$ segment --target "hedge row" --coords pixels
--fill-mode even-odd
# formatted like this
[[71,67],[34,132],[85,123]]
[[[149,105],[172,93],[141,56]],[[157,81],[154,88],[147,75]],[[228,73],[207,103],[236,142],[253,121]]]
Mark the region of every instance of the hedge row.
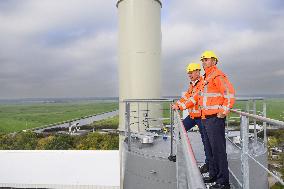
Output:
[[37,134],[33,132],[22,132],[15,134],[0,134],[0,150],[117,150],[119,147],[119,139],[118,134],[101,134],[97,132],[91,133],[84,136],[71,136],[66,134],[64,135],[47,135]]

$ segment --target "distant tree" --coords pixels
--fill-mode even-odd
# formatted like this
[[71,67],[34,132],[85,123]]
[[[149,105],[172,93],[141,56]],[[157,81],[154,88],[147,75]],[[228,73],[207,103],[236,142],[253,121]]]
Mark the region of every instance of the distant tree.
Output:
[[73,149],[74,141],[74,137],[73,137],[69,135],[55,135],[55,136],[51,138],[46,141],[46,144],[44,144],[45,150],[69,150]]
[[269,143],[268,144],[270,148],[273,147],[277,146],[278,142],[278,141],[276,137],[269,137]]
[[38,139],[36,133],[29,131],[27,132],[23,132],[17,133],[13,138],[12,136],[13,142],[13,149],[16,150],[33,150],[35,149],[37,145],[37,141]]
[[3,134],[4,133],[0,134],[0,150],[11,150],[13,149],[13,145],[14,141],[11,135]]
[[271,188],[272,189],[284,189],[284,186],[282,185],[278,182],[274,184]]
[[80,141],[79,142],[76,147],[76,149],[81,150],[96,150],[100,148],[99,145],[103,140],[103,138],[100,133],[94,132],[96,133],[90,133]]
[[267,132],[270,134],[268,135],[274,137],[279,140],[276,142],[280,143],[284,142],[284,129],[279,129],[278,130],[274,130]]
[[118,150],[119,148],[119,138],[118,134],[109,134],[110,138],[109,136],[109,140],[107,140],[107,150]]
[[97,132],[93,133],[89,133],[86,137],[79,141],[80,142],[76,145],[76,149],[79,150],[111,150],[118,149],[118,135],[105,134],[101,134]]
[[284,152],[282,152],[280,156],[282,166],[280,170],[280,172],[282,176],[281,178],[284,180]]
[[49,144],[53,142],[51,141],[53,141],[55,137],[54,135],[50,135],[50,136],[42,138],[39,139],[36,147],[37,150],[44,150],[48,148],[49,148]]
[[119,139],[118,134],[101,134],[97,132],[93,133],[89,133],[88,135],[84,136],[57,135],[51,135],[47,136],[34,133],[30,131],[28,132],[23,132],[15,134],[0,134],[0,150],[36,150],[34,149],[41,150],[68,150],[72,149],[83,150],[117,150],[119,147]]

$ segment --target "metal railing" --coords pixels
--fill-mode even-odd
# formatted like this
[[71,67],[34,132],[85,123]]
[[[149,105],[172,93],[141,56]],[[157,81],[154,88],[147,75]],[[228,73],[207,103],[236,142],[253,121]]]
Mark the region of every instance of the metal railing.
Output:
[[[171,108],[171,107],[174,101],[174,99],[126,99],[122,101],[125,103],[125,136],[128,140],[128,151],[131,151],[131,133],[132,133],[131,129],[131,125],[136,124],[137,124],[138,129],[137,127],[138,132],[142,132],[140,129],[141,120],[140,113],[142,111],[146,112],[143,117],[144,119],[144,123],[148,128],[149,126],[149,121],[152,120],[164,120],[166,119],[170,120],[170,137],[171,141],[170,150],[170,156],[173,156],[173,112]],[[152,103],[169,103],[170,105],[168,109],[170,112],[170,116],[169,118],[165,118],[162,116],[161,118],[155,117],[157,118],[150,118],[149,116],[149,112],[150,110],[148,105]],[[137,109],[135,110],[131,110],[130,104],[132,103],[137,105]],[[146,109],[140,109],[140,104],[146,104]],[[131,122],[131,117],[135,119],[137,119],[137,121],[133,122]],[[131,113],[136,113],[136,116],[132,116]],[[164,110],[162,107],[161,111]]]
[[[244,98],[237,98],[236,100],[240,102],[241,101],[245,102],[245,106],[243,110],[247,112],[247,113],[251,113],[254,115],[256,115],[258,113],[262,116],[266,117],[266,102],[264,98],[260,97],[246,97]],[[266,147],[267,145],[267,126],[266,122],[263,122],[263,125],[261,130],[257,131],[257,121],[255,118],[253,121],[253,130],[254,142],[257,143],[258,139],[258,133],[263,132],[263,141],[265,145]],[[261,110],[257,110],[256,101],[262,102],[262,108]],[[228,128],[230,120],[230,116],[229,119],[227,121],[227,128]],[[248,119],[248,124],[250,124],[250,119]],[[240,108],[239,110],[241,110]]]
[[[180,140],[180,142],[178,141],[176,142],[177,146],[177,150],[180,147],[177,145],[180,145],[182,149],[182,153],[184,154],[185,166],[185,170],[187,182],[187,188],[190,189],[205,189],[205,186],[197,164],[191,144],[186,130],[185,129],[178,111],[176,109],[174,112],[174,123],[176,131],[175,134],[175,138],[176,140]],[[177,158],[177,164],[180,164],[179,163],[179,158]],[[177,188],[179,189],[179,182],[177,182],[178,187]],[[182,155],[177,153],[177,156]],[[176,172],[179,174],[179,171]],[[176,166],[179,167],[178,165]],[[177,177],[179,176],[178,174]]]
[[[246,108],[247,112],[240,111],[233,108],[231,111],[241,117],[240,126],[240,132],[241,146],[237,146],[241,151],[241,159],[242,181],[235,176],[233,172],[230,171],[235,178],[240,187],[244,189],[249,189],[249,181],[250,176],[249,171],[249,158],[253,161],[259,166],[266,172],[273,176],[277,181],[284,185],[283,180],[267,169],[267,167],[263,165],[254,157],[250,154],[249,149],[249,145],[250,141],[249,136],[249,120],[253,121],[254,125],[253,138],[254,142],[259,140],[257,139],[256,122],[263,122],[263,128],[261,132],[264,132],[264,139],[265,147],[267,147],[266,124],[268,124],[284,128],[284,122],[268,118],[266,118],[266,104],[263,98],[256,98],[252,99],[242,99],[246,101]],[[173,141],[175,138],[176,149],[181,148],[184,158],[184,163],[185,169],[183,170],[185,173],[187,181],[187,188],[205,188],[201,175],[199,171],[189,139],[186,131],[185,130],[178,111],[172,111],[170,106],[169,108],[170,114],[170,123],[171,129],[170,139],[171,137],[170,156],[174,155],[173,148]],[[141,118],[139,115],[139,111],[145,111],[149,113],[148,105],[151,103],[159,103],[168,102],[171,106],[174,101],[173,99],[133,99],[129,100],[124,100],[125,104],[126,111],[125,116],[125,137],[128,138],[128,150],[131,151],[131,125],[135,124],[141,124]],[[261,115],[256,115],[256,100],[263,100],[263,111],[259,111]],[[139,109],[139,108],[139,103],[147,103],[147,110]],[[137,110],[133,111],[130,106],[131,103],[137,103]],[[249,104],[253,101],[253,109],[251,110]],[[131,117],[138,120],[135,122],[131,122]],[[131,113],[136,113],[138,116],[131,116]],[[150,120],[148,113],[146,121]],[[177,167],[179,162],[177,157]],[[178,156],[182,154],[176,154]],[[253,114],[250,114],[251,111]],[[148,123],[145,125],[149,125]]]
[[[254,109],[253,114],[248,113],[233,109],[230,111],[239,115],[240,115],[241,122],[240,123],[241,146],[241,162],[242,178],[243,182],[241,182],[236,178],[234,178],[238,181],[236,182],[241,183],[241,187],[244,189],[249,189],[249,184],[250,179],[249,170],[249,159],[253,160],[256,164],[257,164],[265,171],[274,177],[277,181],[283,185],[284,185],[284,183],[282,179],[278,177],[253,157],[249,152],[249,119],[253,119],[254,120],[254,124],[256,124],[256,121],[260,121],[264,123],[264,125],[269,124],[282,127],[284,128],[284,122],[282,121],[272,119],[257,115],[256,116],[255,106],[254,104]],[[257,139],[257,134],[255,131],[255,126],[254,129],[254,141],[258,140]],[[264,135],[264,139],[265,145],[267,145],[266,132]],[[262,114],[266,115],[266,103],[264,106],[265,113]],[[264,126],[264,131],[266,131],[266,129]]]
[[[182,187],[180,183],[177,181],[177,188],[179,189],[183,188],[194,189],[205,189],[205,186],[197,164],[193,151],[191,144],[186,131],[183,125],[180,115],[178,111],[173,111],[171,107],[174,102],[174,99],[131,99],[127,100],[124,100],[125,106],[125,138],[127,138],[127,146],[128,144],[127,150],[131,152],[131,145],[132,141],[131,140],[133,132],[131,128],[134,123],[138,128],[141,123],[141,117],[139,113],[140,111],[144,111],[149,113],[150,109],[148,109],[150,103],[156,103],[165,103],[163,102],[169,103],[169,112],[170,118],[164,118],[162,115],[162,119],[169,119],[170,121],[170,140],[171,138],[170,147],[170,152],[169,157],[174,157],[175,155],[173,151],[174,145],[174,139],[175,141],[175,149],[181,149],[182,153],[180,154],[177,152],[176,156],[183,158],[184,162],[182,162],[185,166],[183,170],[176,170],[179,171],[183,171],[183,175],[186,175],[185,182],[186,186]],[[147,109],[140,109],[140,105],[138,105],[142,103],[146,104]],[[131,109],[131,104],[136,104],[135,110]],[[177,158],[176,166],[177,168],[179,163],[179,158]],[[146,119],[148,121],[149,119],[147,117],[150,114],[147,114]],[[137,132],[142,132],[139,128]],[[178,178],[179,172],[177,175],[177,180]],[[162,110],[166,110],[163,107]],[[137,116],[133,116],[134,113]],[[152,118],[155,119],[160,119],[158,118]],[[145,119],[145,116],[142,117]]]

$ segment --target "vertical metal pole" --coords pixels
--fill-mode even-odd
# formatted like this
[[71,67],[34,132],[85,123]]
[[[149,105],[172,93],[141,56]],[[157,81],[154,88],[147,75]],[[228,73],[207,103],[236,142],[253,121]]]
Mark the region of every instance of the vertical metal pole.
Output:
[[[254,143],[257,143],[257,136],[256,123],[256,119],[254,119]],[[253,100],[253,114],[256,115],[256,102],[257,101]]]
[[137,111],[138,125],[138,133],[140,133],[140,109],[139,104],[141,103],[137,102]]
[[225,133],[228,133],[229,131],[229,127],[228,129],[229,125],[229,114],[226,119],[226,126]]
[[126,122],[126,127],[128,142],[128,151],[131,151],[131,138],[130,123],[130,103],[128,102],[126,102],[126,117],[125,124]]
[[128,116],[128,111],[127,113],[128,107],[128,102],[125,102],[125,114],[124,112],[125,116],[125,125],[124,132],[125,138],[127,138],[128,130],[128,122],[127,124]]
[[147,126],[145,127],[149,128],[149,112],[150,114],[149,109],[149,105],[148,100],[146,104],[147,108],[146,110],[147,114],[147,118],[146,116],[147,124]]
[[248,155],[247,155],[249,150],[248,149],[248,145],[249,141],[248,136],[248,118],[245,116],[241,116],[241,127],[243,132],[242,133],[242,151],[241,155],[242,169],[242,174],[243,178],[242,189],[249,189],[249,168]]
[[171,143],[170,156],[173,156],[173,115],[174,117],[172,108],[173,102],[171,102],[170,105],[170,117],[171,131]]
[[[250,101],[248,101],[250,100],[246,101],[246,112],[249,113],[250,113]],[[242,138],[243,134],[242,133],[247,130],[243,130],[242,126],[240,129],[240,137],[242,141]],[[247,116],[248,125],[249,127],[249,119]],[[245,128],[248,129],[248,134],[249,132],[249,128]]]
[[[266,128],[267,130],[266,126],[267,128],[267,123],[265,122],[263,122],[264,136],[264,143],[267,148],[267,131]],[[266,117],[267,116],[266,109],[266,103],[267,102],[263,101],[263,116]]]
[[246,109],[247,113],[250,113],[250,101],[248,99],[246,102]]

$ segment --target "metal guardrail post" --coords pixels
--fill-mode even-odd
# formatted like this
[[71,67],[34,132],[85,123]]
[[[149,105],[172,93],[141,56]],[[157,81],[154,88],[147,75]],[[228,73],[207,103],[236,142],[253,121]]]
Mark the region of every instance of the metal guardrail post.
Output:
[[149,104],[147,101],[146,106],[147,106],[146,110],[147,114],[146,119],[147,117],[146,122],[147,125],[146,128],[149,128],[149,118],[148,120],[150,111],[149,108]]
[[[257,143],[257,138],[256,123],[256,119],[254,119],[254,143]],[[253,114],[256,115],[256,102],[257,101],[253,100]]]
[[128,130],[128,125],[127,127],[128,123],[127,122],[128,118],[127,105],[127,101],[125,104],[125,114],[124,112],[125,117],[125,121],[124,125],[125,123],[124,134],[125,138],[127,138]]
[[140,106],[139,108],[140,103],[138,101],[137,104],[137,112],[138,126],[138,134],[140,131]]
[[[249,121],[248,123],[249,118],[255,119],[259,121],[266,122],[266,124],[270,124],[284,128],[284,122],[282,121],[276,120],[261,116],[257,115],[250,114],[246,112],[243,112],[233,109],[231,111],[240,115],[241,117],[241,136],[242,140],[241,156],[243,179],[242,188],[247,189],[249,188],[249,170],[248,157],[261,167],[268,173],[274,177],[277,181],[284,185],[284,181],[272,172],[270,171],[258,161],[251,155],[249,153],[248,145],[249,141],[248,136],[248,130],[247,132],[248,126]],[[266,106],[267,105],[264,105],[264,110]]]
[[[250,102],[248,99],[246,102],[246,112],[249,113],[250,113]],[[243,129],[241,125],[240,130],[240,138],[242,141],[243,133]],[[247,118],[248,126],[249,124],[249,118]]]
[[248,118],[245,116],[241,116],[241,117],[242,141],[241,145],[242,145],[241,159],[242,169],[242,174],[243,178],[242,187],[244,189],[249,189],[249,166],[248,151],[249,153],[248,145],[249,141],[248,134]]
[[248,99],[246,102],[246,112],[249,113],[250,113],[250,101]]
[[128,102],[126,102],[126,106],[125,110],[126,108],[126,112],[125,116],[126,114],[125,125],[126,123],[125,127],[126,135],[128,139],[128,151],[131,151],[131,138],[130,123],[130,103]]
[[[266,126],[267,128],[267,123],[265,122],[263,122],[264,137],[264,143],[267,148],[267,129]],[[267,102],[263,101],[263,116],[266,117],[267,116],[266,103]]]
[[173,156],[173,121],[174,113],[173,115],[174,111],[172,109],[173,102],[171,102],[170,105],[170,117],[171,131],[171,143],[170,156]]

